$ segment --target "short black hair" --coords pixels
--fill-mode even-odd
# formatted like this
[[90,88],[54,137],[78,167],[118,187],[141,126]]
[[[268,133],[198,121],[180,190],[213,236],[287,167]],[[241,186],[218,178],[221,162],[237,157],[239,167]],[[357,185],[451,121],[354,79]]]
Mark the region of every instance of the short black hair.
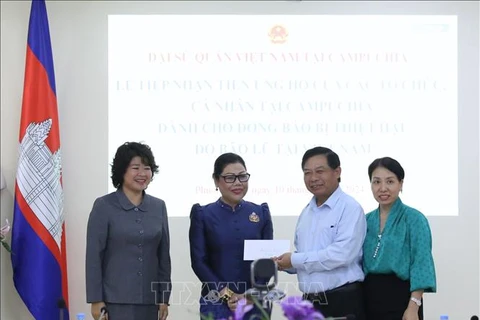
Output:
[[[322,155],[326,156],[327,160],[327,163],[330,168],[334,170],[340,167],[340,161],[339,157],[335,152],[328,148],[319,146],[307,150],[303,156],[301,164],[302,170],[303,170],[306,162],[311,158],[318,155]],[[338,177],[338,182],[340,182],[342,178]]]
[[156,165],[154,157],[150,147],[145,144],[134,142],[124,142],[117,150],[111,166],[111,176],[112,182],[115,188],[120,188],[123,184],[124,176],[130,163],[132,159],[136,157],[140,157],[144,165],[150,166],[152,173],[152,179],[154,174],[158,172],[158,165]]
[[245,162],[242,157],[234,153],[225,153],[221,155],[215,160],[214,166],[214,170],[212,176],[215,180],[218,180],[223,171],[227,165],[236,163],[240,163],[241,164],[246,168]]
[[382,167],[394,173],[398,180],[401,181],[403,180],[405,176],[405,172],[403,168],[398,161],[392,158],[388,157],[384,157],[382,158],[378,158],[373,161],[369,166],[368,169],[368,174],[370,182],[372,179],[372,175],[374,170],[380,167]]

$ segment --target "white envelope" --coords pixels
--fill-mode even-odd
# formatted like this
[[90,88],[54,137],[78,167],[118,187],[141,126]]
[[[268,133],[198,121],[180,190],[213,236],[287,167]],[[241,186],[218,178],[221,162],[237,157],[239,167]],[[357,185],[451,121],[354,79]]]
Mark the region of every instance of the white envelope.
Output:
[[251,261],[264,258],[269,258],[280,255],[287,252],[291,252],[290,245],[290,240],[245,240],[244,245],[244,261]]

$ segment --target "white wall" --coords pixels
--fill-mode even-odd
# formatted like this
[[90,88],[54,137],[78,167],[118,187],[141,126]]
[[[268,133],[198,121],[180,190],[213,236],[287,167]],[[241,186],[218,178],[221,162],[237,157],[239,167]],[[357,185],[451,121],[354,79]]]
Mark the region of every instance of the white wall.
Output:
[[[438,294],[426,295],[426,320],[439,319],[439,314],[449,314],[452,320],[469,319],[471,315],[480,313],[479,302],[479,151],[480,146],[479,123],[479,4],[474,2],[467,3],[443,2],[432,3],[406,2],[391,3],[315,2],[305,1],[279,2],[207,3],[187,2],[76,2],[48,1],[47,5],[55,64],[64,172],[65,208],[67,229],[68,263],[71,315],[81,312],[88,313],[89,307],[85,302],[84,265],[86,223],[93,200],[107,192],[108,176],[104,169],[106,163],[111,161],[107,155],[107,15],[123,13],[351,13],[376,14],[380,13],[401,14],[458,14],[459,25],[459,168],[447,168],[437,174],[444,175],[459,173],[460,217],[430,217],[434,241],[434,251],[438,281]],[[30,4],[26,1],[1,1],[1,164],[9,187],[1,192],[1,221],[12,218],[14,179],[17,161],[18,130],[23,84],[26,41]],[[197,282],[191,270],[188,249],[188,218],[171,218],[173,282]],[[1,320],[32,319],[13,287],[10,258],[1,249]],[[275,238],[292,238],[296,217],[279,217],[274,219]],[[197,319],[197,305],[189,306],[171,306],[170,319]],[[441,161],[443,152],[449,152],[449,145],[441,150],[432,150],[432,159],[419,159],[418,166],[427,166],[430,161]],[[280,281],[295,281],[294,277],[282,275]],[[425,181],[425,188],[441,188]],[[194,301],[198,296],[198,286],[194,293]],[[281,319],[277,310],[273,318]],[[163,183],[158,179],[153,183]]]

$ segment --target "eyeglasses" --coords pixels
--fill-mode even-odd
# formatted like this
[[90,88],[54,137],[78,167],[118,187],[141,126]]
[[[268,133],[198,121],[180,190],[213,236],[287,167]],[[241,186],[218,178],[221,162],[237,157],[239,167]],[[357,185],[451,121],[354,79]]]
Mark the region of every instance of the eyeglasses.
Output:
[[250,174],[246,173],[244,174],[236,175],[230,174],[232,175],[223,175],[221,176],[227,184],[228,183],[234,183],[237,179],[237,177],[240,182],[246,182],[249,180],[250,176]]

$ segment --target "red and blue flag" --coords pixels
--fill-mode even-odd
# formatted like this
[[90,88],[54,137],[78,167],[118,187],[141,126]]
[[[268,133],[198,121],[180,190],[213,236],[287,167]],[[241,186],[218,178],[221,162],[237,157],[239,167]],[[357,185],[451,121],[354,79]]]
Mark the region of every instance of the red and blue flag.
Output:
[[12,261],[14,285],[18,293],[35,320],[60,320],[59,303],[64,304],[63,319],[69,319],[68,310],[68,295],[65,228],[63,204],[62,165],[54,68],[46,5],[44,0],[33,0],[31,6],[28,35],[22,108],[20,122],[19,145],[19,155],[15,186],[14,214],[12,228]]

